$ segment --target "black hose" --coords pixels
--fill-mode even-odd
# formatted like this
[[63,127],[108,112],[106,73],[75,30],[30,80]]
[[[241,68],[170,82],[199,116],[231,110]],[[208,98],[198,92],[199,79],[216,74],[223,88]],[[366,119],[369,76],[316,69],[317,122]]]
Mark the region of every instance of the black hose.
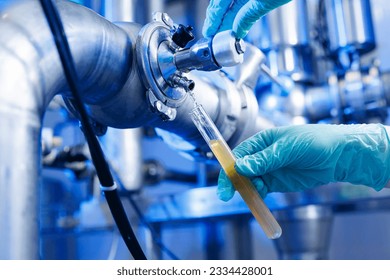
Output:
[[53,35],[55,42],[61,61],[66,79],[73,96],[73,104],[78,112],[83,130],[90,152],[93,163],[103,191],[112,214],[116,224],[123,238],[123,239],[134,259],[139,260],[146,260],[146,257],[133,231],[123,207],[122,203],[117,192],[113,178],[107,162],[98,140],[94,133],[88,116],[80,95],[82,91],[68,43],[59,14],[52,0],[40,0],[40,2]]
[[[137,203],[133,197],[134,193],[132,192],[128,192],[128,190],[125,194],[125,197],[129,200],[130,204],[133,208],[139,219],[144,226],[148,228],[150,232],[155,243],[159,246],[161,250],[167,254],[171,259],[175,260],[179,260],[179,259],[171,250],[167,248],[154,228],[152,224],[148,222],[147,218],[145,217]],[[116,169],[112,169],[115,180],[118,184],[120,187],[120,189],[126,189],[126,187],[121,179],[119,175],[115,170]]]

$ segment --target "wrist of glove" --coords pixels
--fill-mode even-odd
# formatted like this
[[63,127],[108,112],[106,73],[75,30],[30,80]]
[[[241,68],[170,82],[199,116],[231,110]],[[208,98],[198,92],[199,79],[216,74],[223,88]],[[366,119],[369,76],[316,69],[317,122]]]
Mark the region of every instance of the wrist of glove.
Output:
[[205,22],[203,28],[203,37],[211,37],[219,32],[232,29],[235,33],[237,38],[241,39],[246,36],[246,35],[255,22],[268,12],[292,0],[236,0],[232,1],[222,0],[211,0],[207,9]]
[[349,182],[355,184],[362,184],[373,188],[378,191],[385,187],[389,179],[390,169],[390,139],[385,126],[378,124],[372,124],[368,125],[360,125],[348,126],[345,135],[345,145],[341,144],[335,152],[335,155],[341,155],[338,159],[334,174],[334,181],[343,182]]
[[[390,142],[386,127],[380,124],[358,125],[325,125],[315,124],[311,125],[292,126],[276,128],[260,132],[236,147],[233,151],[237,158],[235,167],[237,172],[252,179],[254,184],[262,197],[271,192],[285,192],[300,191],[333,182],[347,182],[366,185],[379,191],[385,186],[389,179],[390,169]],[[218,183],[218,197],[227,202],[234,194],[234,188],[222,170]]]

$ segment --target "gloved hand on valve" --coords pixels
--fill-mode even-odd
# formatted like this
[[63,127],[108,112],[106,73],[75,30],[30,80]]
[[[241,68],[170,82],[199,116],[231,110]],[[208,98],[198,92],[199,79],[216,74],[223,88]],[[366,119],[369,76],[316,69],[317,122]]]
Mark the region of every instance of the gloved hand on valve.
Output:
[[241,39],[244,38],[254,23],[264,15],[270,11],[292,0],[211,0],[207,9],[206,16],[202,32],[204,37],[212,37],[219,32],[232,29],[237,39]]
[[[260,132],[238,145],[233,151],[237,158],[235,168],[239,174],[250,177],[263,199],[269,192],[287,192],[300,191],[333,182],[349,182],[353,184],[362,184],[373,188],[378,191],[385,187],[390,178],[390,128],[379,124],[345,125],[308,124],[304,125],[274,128]],[[225,173],[221,171],[219,178],[217,192],[220,199],[226,201],[232,198],[235,190]]]

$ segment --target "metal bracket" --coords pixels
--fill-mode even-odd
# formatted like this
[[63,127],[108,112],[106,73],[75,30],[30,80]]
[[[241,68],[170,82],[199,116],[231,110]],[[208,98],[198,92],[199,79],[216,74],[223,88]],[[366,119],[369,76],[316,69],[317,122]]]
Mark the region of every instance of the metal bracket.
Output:
[[161,118],[165,121],[173,121],[176,117],[177,112],[175,108],[170,107],[166,105],[160,100],[156,97],[151,89],[148,89],[146,93],[147,97],[148,100],[153,110],[153,111],[158,112]]

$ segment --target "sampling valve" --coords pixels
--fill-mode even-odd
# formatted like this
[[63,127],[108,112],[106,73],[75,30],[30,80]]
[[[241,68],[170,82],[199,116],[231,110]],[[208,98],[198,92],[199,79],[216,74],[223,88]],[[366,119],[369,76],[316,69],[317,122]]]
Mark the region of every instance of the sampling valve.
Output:
[[237,65],[243,61],[243,56],[245,49],[245,45],[244,41],[236,39],[231,31],[220,32],[212,38],[203,38],[194,43],[191,47],[185,48],[194,38],[192,31],[192,27],[188,26],[174,24],[171,18],[165,13],[158,12],[154,14],[154,21],[144,26],[141,30],[137,38],[136,49],[138,66],[140,75],[147,90],[147,97],[153,111],[159,114],[163,120],[171,121],[175,119],[176,115],[176,110],[182,103],[190,92],[195,88],[195,82],[187,78],[185,74],[192,70],[209,71],[213,71],[224,67]]

